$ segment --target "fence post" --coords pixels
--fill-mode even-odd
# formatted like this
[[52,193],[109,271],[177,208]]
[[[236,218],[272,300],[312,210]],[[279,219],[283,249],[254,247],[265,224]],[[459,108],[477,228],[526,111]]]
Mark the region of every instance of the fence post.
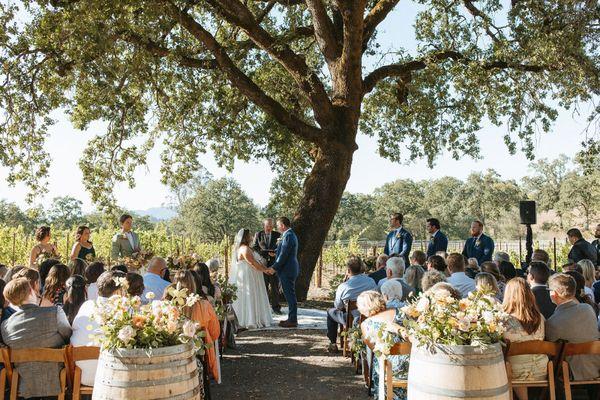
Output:
[[70,259],[69,244],[69,234],[67,231],[66,236],[66,241],[65,239],[66,245],[66,249],[65,253],[66,257],[66,260],[68,260]]
[[556,237],[554,237],[553,240],[553,256],[554,266],[554,270],[557,271],[557,254],[556,241]]
[[317,277],[317,288],[321,288],[322,286],[322,279],[323,259],[323,248],[321,248],[320,254],[318,262]]
[[12,253],[12,265],[13,267],[16,263],[16,231],[14,231],[13,234]]
[[377,247],[376,245],[372,247],[372,254],[373,256],[377,256]]
[[229,239],[227,236],[225,239],[225,247],[224,254],[225,260],[224,258],[225,274],[225,278],[228,282],[229,276],[228,277],[229,270],[229,255],[228,257],[229,249]]
[[522,262],[522,249],[521,236],[519,236],[519,262]]

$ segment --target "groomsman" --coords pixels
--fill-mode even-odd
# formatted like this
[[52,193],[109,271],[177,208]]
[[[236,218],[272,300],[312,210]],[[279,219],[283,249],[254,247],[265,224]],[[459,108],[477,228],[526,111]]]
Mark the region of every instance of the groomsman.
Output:
[[[256,233],[252,246],[267,262],[267,266],[271,267],[275,261],[275,253],[277,246],[277,242],[281,235],[280,233],[273,230],[274,224],[273,219],[268,218],[263,221],[263,230]],[[281,315],[281,307],[279,303],[279,279],[277,274],[264,274],[265,283],[273,311],[277,315]]]
[[428,244],[427,253],[427,258],[434,255],[438,252],[447,252],[448,243],[448,239],[446,235],[439,230],[441,229],[439,220],[435,218],[430,218],[426,220],[426,228],[428,232],[431,236],[430,240]]
[[400,256],[405,259],[405,265],[409,265],[409,257],[413,239],[411,233],[402,226],[403,216],[401,213],[393,213],[390,217],[390,226],[392,230],[387,236],[384,253],[389,256],[393,254]]
[[120,217],[119,221],[121,225],[121,231],[113,236],[112,241],[111,258],[115,260],[126,257],[135,257],[141,250],[141,246],[139,237],[136,233],[132,231],[133,223],[133,217],[128,214],[124,214]]
[[592,244],[596,250],[597,258],[596,265],[600,267],[600,224],[598,224],[595,229],[595,234],[594,232],[595,239],[596,240],[592,241]]
[[483,233],[484,224],[480,221],[477,220],[472,222],[470,230],[471,238],[466,240],[462,254],[468,259],[473,258],[477,259],[479,265],[486,261],[492,261],[492,257],[494,250],[494,242],[491,237],[488,236]]

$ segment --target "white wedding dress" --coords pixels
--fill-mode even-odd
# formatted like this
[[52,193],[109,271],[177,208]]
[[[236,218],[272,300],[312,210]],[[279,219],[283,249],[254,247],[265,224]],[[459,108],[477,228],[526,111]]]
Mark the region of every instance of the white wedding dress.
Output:
[[[237,298],[232,305],[237,317],[240,326],[249,329],[268,327],[273,324],[273,318],[264,279],[262,272],[258,271],[254,268],[245,260],[241,259],[234,264],[231,273],[229,281],[237,286]],[[254,252],[255,259],[260,263],[262,259],[258,253]]]

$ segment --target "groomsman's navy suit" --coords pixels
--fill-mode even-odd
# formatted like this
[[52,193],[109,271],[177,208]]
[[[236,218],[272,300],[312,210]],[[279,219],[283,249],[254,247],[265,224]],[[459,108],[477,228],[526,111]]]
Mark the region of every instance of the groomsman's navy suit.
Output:
[[409,257],[411,249],[413,239],[411,233],[407,230],[402,227],[397,229],[390,232],[387,236],[384,252],[387,256],[394,254],[396,254],[404,258],[406,266],[410,265],[409,261]]
[[291,228],[282,234],[281,239],[276,251],[276,258],[272,268],[277,272],[288,306],[288,322],[297,323],[297,303],[295,291],[295,283],[299,273],[299,264],[297,259],[298,245],[298,238]]
[[434,233],[428,245],[427,252],[427,257],[434,255],[438,252],[447,252],[448,243],[448,239],[446,235],[439,230],[435,233]]
[[472,237],[468,239],[465,243],[464,248],[462,253],[465,257],[470,258],[476,258],[480,266],[484,261],[492,261],[492,257],[494,250],[494,242],[492,238],[482,233],[479,237]]

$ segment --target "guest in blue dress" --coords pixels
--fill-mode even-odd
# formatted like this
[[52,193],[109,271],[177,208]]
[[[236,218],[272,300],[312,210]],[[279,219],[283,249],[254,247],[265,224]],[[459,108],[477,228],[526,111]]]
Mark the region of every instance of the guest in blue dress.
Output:
[[[361,294],[357,300],[357,306],[361,314],[368,317],[361,325],[362,336],[367,341],[374,343],[377,333],[382,326],[393,327],[400,327],[402,323],[402,316],[399,309],[392,309],[386,310],[386,303],[382,295],[374,291],[368,291]],[[388,360],[392,366],[392,372],[395,379],[407,379],[409,363],[409,355],[402,355],[400,356],[388,356]],[[379,376],[378,372],[379,368],[379,361],[375,356],[371,367],[372,375],[371,395],[377,400],[378,398]],[[407,392],[405,388],[394,388],[394,393],[393,400],[407,400]],[[393,341],[397,343],[404,341],[400,335],[395,335]]]

